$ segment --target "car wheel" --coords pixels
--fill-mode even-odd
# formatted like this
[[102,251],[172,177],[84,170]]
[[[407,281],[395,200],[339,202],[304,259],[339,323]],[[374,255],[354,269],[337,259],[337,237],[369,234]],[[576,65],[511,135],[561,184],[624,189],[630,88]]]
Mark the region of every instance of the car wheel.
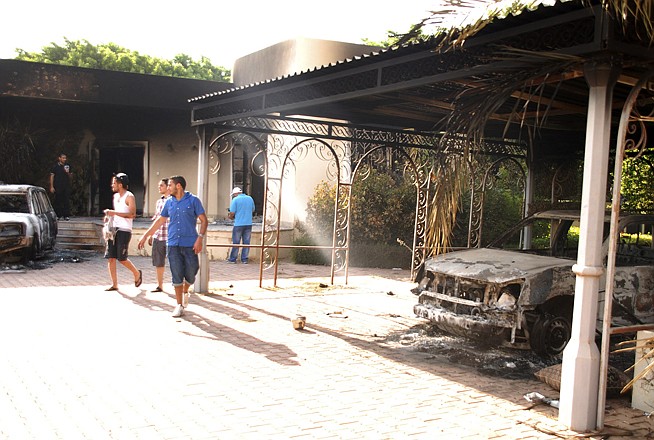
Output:
[[34,237],[32,244],[33,245],[28,248],[23,249],[22,259],[22,263],[27,263],[30,261],[34,260],[38,253],[38,244],[37,237]]
[[551,357],[559,355],[563,351],[571,336],[571,322],[566,316],[558,316],[545,313],[538,317],[531,330],[530,343],[533,351],[544,357]]

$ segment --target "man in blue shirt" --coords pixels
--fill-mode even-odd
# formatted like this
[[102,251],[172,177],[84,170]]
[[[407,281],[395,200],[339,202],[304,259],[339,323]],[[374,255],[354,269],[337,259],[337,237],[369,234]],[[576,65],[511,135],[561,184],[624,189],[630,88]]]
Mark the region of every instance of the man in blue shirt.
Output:
[[[152,224],[139,241],[138,248],[142,249],[147,239],[168,219],[168,235],[167,244],[169,264],[172,276],[172,283],[175,290],[177,305],[173,313],[173,318],[182,316],[189,299],[189,287],[194,283],[199,267],[198,253],[202,251],[203,241],[208,225],[208,220],[201,202],[198,197],[185,190],[186,182],[183,176],[172,176],[168,182],[168,188],[170,195],[165,204],[160,215]],[[200,233],[197,232],[197,220],[200,221]]]
[[[232,243],[237,245],[241,243],[249,245],[251,240],[252,224],[252,216],[255,210],[255,205],[252,197],[243,193],[240,187],[235,187],[232,192],[232,199],[229,210],[228,217],[234,220],[234,225],[232,235]],[[239,247],[232,247],[227,263],[236,263]],[[247,265],[250,247],[244,247],[241,252],[241,263]]]

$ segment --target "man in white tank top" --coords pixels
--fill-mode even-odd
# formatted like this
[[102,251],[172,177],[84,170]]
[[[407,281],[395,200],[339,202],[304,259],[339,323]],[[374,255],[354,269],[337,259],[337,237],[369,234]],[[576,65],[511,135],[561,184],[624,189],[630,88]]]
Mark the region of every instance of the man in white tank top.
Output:
[[104,258],[108,260],[108,270],[113,284],[105,291],[113,291],[118,290],[116,260],[133,273],[135,286],[138,287],[142,284],[142,271],[138,270],[128,258],[128,249],[131,238],[133,220],[136,215],[136,204],[134,195],[127,189],[129,184],[129,179],[127,175],[123,173],[117,173],[112,179],[111,187],[114,193],[113,198],[113,209],[107,209],[104,211],[105,215],[105,222],[113,219],[113,227],[117,230],[113,240],[108,240]]

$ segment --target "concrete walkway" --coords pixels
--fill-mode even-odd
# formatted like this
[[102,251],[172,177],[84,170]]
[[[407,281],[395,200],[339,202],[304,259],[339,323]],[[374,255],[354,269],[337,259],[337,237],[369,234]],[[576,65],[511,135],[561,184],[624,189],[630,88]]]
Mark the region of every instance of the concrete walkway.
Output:
[[[412,347],[388,343],[387,335],[404,332],[424,322],[411,313],[416,297],[411,292],[408,271],[352,269],[348,285],[323,286],[329,283],[329,268],[281,264],[277,288],[272,288],[271,273],[261,289],[258,285],[258,265],[233,265],[211,261],[211,294],[193,295],[184,318],[171,318],[175,300],[169,283],[165,293],[151,293],[156,275],[149,258],[136,257],[131,260],[144,272],[144,285],[135,289],[130,272],[119,266],[119,292],[104,292],[109,280],[105,261],[98,255],[90,254],[80,263],[61,262],[42,270],[0,272],[0,296],[2,300],[0,376],[0,438],[5,439],[418,439],[549,439],[575,435],[558,424],[556,409],[542,405],[531,408],[523,395],[534,390],[555,398],[556,392],[536,380],[510,380],[483,376],[470,369],[437,359]],[[625,399],[608,400],[607,429],[624,435],[609,438],[653,438],[654,420],[629,407]],[[302,331],[293,330],[290,320],[297,312],[307,317],[307,327]]]

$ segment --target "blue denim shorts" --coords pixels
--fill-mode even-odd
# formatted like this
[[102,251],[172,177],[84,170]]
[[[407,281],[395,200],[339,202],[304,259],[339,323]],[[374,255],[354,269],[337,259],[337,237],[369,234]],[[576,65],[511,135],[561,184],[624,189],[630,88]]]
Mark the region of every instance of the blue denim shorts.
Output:
[[192,247],[170,246],[168,249],[168,257],[172,278],[172,286],[180,286],[185,282],[188,284],[193,284],[199,268],[199,260],[198,256],[194,251]]

